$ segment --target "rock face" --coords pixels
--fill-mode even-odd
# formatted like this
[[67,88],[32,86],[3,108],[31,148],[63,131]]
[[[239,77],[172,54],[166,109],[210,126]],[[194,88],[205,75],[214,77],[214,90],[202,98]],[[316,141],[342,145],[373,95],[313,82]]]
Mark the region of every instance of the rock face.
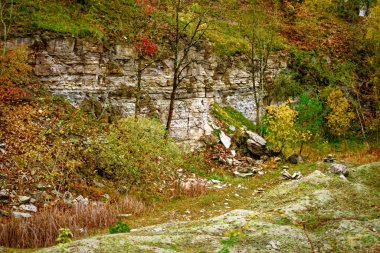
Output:
[[[70,37],[63,37],[47,39],[45,35],[34,39],[27,38],[10,41],[8,47],[12,48],[18,45],[27,44],[36,46],[39,40],[39,48],[36,53],[34,71],[40,82],[48,86],[53,93],[64,96],[71,100],[73,104],[78,104],[85,99],[91,98],[120,108],[123,114],[130,115],[134,112],[134,94],[136,83],[136,72],[134,64],[134,53],[132,47],[116,45],[107,48],[100,44]],[[203,63],[193,65],[185,74],[192,77],[185,79],[178,91],[174,117],[172,124],[172,135],[176,140],[192,143],[196,143],[205,133],[208,128],[207,121],[210,105],[215,101],[231,106],[243,113],[248,119],[255,120],[255,106],[252,91],[252,85],[248,72],[241,68],[243,59],[234,59],[230,58],[218,59],[202,48],[202,50],[190,52]],[[165,121],[167,117],[171,87],[172,75],[171,71],[172,61],[168,59],[156,63],[145,70],[142,79],[144,98],[143,113],[155,114]],[[279,65],[270,60],[268,78],[279,70]],[[287,67],[285,61],[279,56],[281,68]]]

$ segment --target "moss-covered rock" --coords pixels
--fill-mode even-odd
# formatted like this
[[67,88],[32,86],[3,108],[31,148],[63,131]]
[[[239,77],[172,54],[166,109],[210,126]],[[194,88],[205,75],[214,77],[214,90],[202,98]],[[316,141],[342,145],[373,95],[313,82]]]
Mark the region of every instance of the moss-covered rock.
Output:
[[[344,180],[337,175],[327,174],[317,171],[300,180],[284,183],[263,194],[257,199],[252,201],[252,210],[235,210],[220,216],[207,220],[184,222],[175,222],[137,229],[127,234],[105,235],[74,242],[65,246],[66,252],[271,252],[275,249],[279,252],[310,252],[318,250],[318,252],[372,252],[379,249],[380,239],[377,231],[380,231],[380,223],[378,207],[380,206],[380,183],[378,171],[380,167],[380,162],[362,166],[353,170],[348,180]],[[39,251],[40,252],[57,252],[62,249],[56,247]]]

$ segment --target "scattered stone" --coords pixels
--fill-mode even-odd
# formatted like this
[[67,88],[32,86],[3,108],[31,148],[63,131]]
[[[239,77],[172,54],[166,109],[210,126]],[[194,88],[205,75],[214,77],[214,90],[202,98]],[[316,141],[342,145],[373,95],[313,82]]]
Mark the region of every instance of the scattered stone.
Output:
[[254,164],[257,165],[261,165],[265,162],[262,160],[256,160]]
[[349,171],[347,167],[347,166],[340,164],[332,164],[329,169],[330,172],[336,174],[343,174],[346,178],[349,174]]
[[249,138],[246,142],[248,150],[254,155],[259,156],[266,155],[266,140],[256,133],[250,131],[246,131],[247,135],[248,133]]
[[232,166],[233,164],[233,159],[229,158],[227,158],[226,161],[227,165]]
[[189,214],[187,215],[191,214],[191,211],[189,210],[187,210],[186,209],[185,214]]
[[110,198],[109,194],[105,194],[101,196],[107,201],[111,199]]
[[302,176],[301,172],[297,172],[292,174],[292,176],[287,170],[283,170],[282,173],[281,173],[284,179],[287,180],[291,179],[294,180],[302,178]]
[[225,148],[229,149],[227,148],[230,148],[231,144],[231,138],[226,135],[222,130],[219,135],[220,139],[220,140],[225,147]]
[[227,162],[224,158],[220,156],[218,159],[219,163],[222,164],[226,164]]
[[281,162],[283,160],[279,157],[275,157],[274,160],[276,162]]
[[298,155],[295,153],[292,154],[292,155],[287,158],[287,161],[292,164],[297,164],[298,162]]
[[234,132],[236,131],[236,127],[232,125],[229,126],[229,131],[230,129],[233,133]]
[[28,213],[16,212],[12,212],[12,216],[17,219],[26,218],[31,218],[32,216],[32,215]]
[[339,177],[345,181],[348,181],[346,177],[342,174],[341,173]]
[[220,181],[215,179],[211,179],[210,182],[214,184],[219,184],[222,182]]
[[10,214],[6,211],[0,209],[0,217],[8,217],[9,215]]
[[117,217],[120,218],[127,218],[133,215],[131,214],[118,214]]
[[262,155],[261,157],[260,155],[260,160],[266,161],[270,158],[266,155]]
[[289,169],[289,166],[285,166],[287,165],[281,167],[285,170]]
[[24,211],[33,212],[37,212],[37,210],[38,210],[36,206],[32,204],[29,204],[25,205],[20,205],[19,208]]
[[237,172],[242,173],[247,173],[252,172],[252,169],[248,167],[237,167],[236,170]]
[[74,200],[77,205],[83,206],[87,206],[89,203],[89,202],[88,198],[85,198],[81,195],[80,195],[76,198],[74,199],[76,200]]
[[0,193],[0,200],[3,200],[10,199],[11,196],[9,192],[5,190],[1,190]]
[[335,159],[333,154],[328,154],[323,160],[323,162],[328,163],[333,163],[337,160]]
[[43,184],[38,184],[37,187],[38,190],[43,191],[47,189],[47,187]]
[[31,197],[29,196],[19,196],[19,202],[23,204],[28,203],[30,203],[31,199]]
[[96,181],[96,180],[92,181],[94,182],[94,185],[100,188],[104,188],[106,186],[102,183]]
[[0,151],[2,154],[6,154],[6,144],[4,143],[0,143]]
[[234,171],[233,174],[238,177],[243,177],[241,178],[250,177],[252,176],[256,173],[251,172],[245,173],[241,173],[237,171]]
[[231,154],[233,158],[234,157],[236,156],[236,151],[235,150],[231,150]]
[[277,241],[278,242],[272,241],[271,240],[267,246],[268,250],[269,249],[279,250],[279,244],[281,244]]
[[259,188],[255,191],[258,193],[264,193],[264,189],[263,188]]

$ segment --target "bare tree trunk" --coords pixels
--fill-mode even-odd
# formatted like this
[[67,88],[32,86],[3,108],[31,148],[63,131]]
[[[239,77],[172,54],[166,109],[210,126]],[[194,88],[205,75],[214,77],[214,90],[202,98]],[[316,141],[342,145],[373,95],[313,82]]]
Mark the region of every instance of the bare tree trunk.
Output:
[[9,12],[9,21],[8,19],[9,24],[6,24],[5,15],[5,10],[7,3],[7,1],[4,1],[4,4],[1,0],[0,3],[0,19],[3,26],[3,50],[2,55],[5,55],[7,49],[7,45],[8,35],[10,30],[13,17],[13,8],[14,2],[15,1],[11,0]]
[[174,52],[173,73],[173,78],[172,89],[169,108],[167,121],[166,128],[165,138],[167,138],[170,133],[172,118],[173,118],[174,106],[176,92],[178,85],[178,76],[179,68],[178,64],[179,52],[179,44],[180,40],[179,36],[179,15],[181,0],[177,0],[177,2],[175,8],[175,33]]
[[142,57],[143,56],[139,55],[138,60],[137,78],[137,86],[136,95],[135,112],[135,119],[137,122],[138,116],[139,115],[140,115],[141,110],[140,106],[141,96],[141,91],[142,73],[143,72],[142,65]]
[[256,85],[256,62],[253,43],[252,42],[251,49],[251,65],[252,63],[251,70],[251,78],[253,85],[253,89],[254,101],[256,105],[255,109],[256,111],[256,117],[255,119],[257,128],[260,124],[260,102],[258,96],[258,91]]
[[[171,128],[171,124],[174,112],[175,100],[176,93],[177,87],[177,85],[173,85],[173,88],[171,93],[169,109],[168,114],[167,123],[166,128],[167,132],[165,137],[167,137],[170,132]],[[173,82],[177,83],[177,80],[173,80]],[[176,79],[176,77],[173,78]]]

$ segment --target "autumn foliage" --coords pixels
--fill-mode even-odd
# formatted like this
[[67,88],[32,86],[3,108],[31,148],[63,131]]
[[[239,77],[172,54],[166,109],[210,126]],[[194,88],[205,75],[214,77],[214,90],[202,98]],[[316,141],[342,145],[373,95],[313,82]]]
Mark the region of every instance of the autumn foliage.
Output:
[[0,103],[6,103],[19,101],[28,96],[27,90],[32,87],[28,87],[31,83],[31,77],[32,67],[28,63],[28,57],[30,53],[25,47],[21,47],[13,50],[8,51],[5,55],[0,56]]
[[153,11],[157,9],[157,7],[155,7],[151,1],[145,0],[137,0],[135,1],[137,5],[141,8],[144,13],[144,14],[149,15],[150,15],[154,12]]
[[355,114],[351,110],[349,102],[345,97],[341,89],[337,88],[331,91],[327,99],[328,105],[331,109],[331,110],[327,117],[327,124],[330,130],[334,135],[339,136],[343,135],[347,132],[350,127],[352,121],[355,117]]
[[152,57],[157,51],[157,47],[155,43],[150,39],[147,36],[143,35],[138,41],[134,43],[134,46],[135,50],[139,55],[144,56],[148,56]]

